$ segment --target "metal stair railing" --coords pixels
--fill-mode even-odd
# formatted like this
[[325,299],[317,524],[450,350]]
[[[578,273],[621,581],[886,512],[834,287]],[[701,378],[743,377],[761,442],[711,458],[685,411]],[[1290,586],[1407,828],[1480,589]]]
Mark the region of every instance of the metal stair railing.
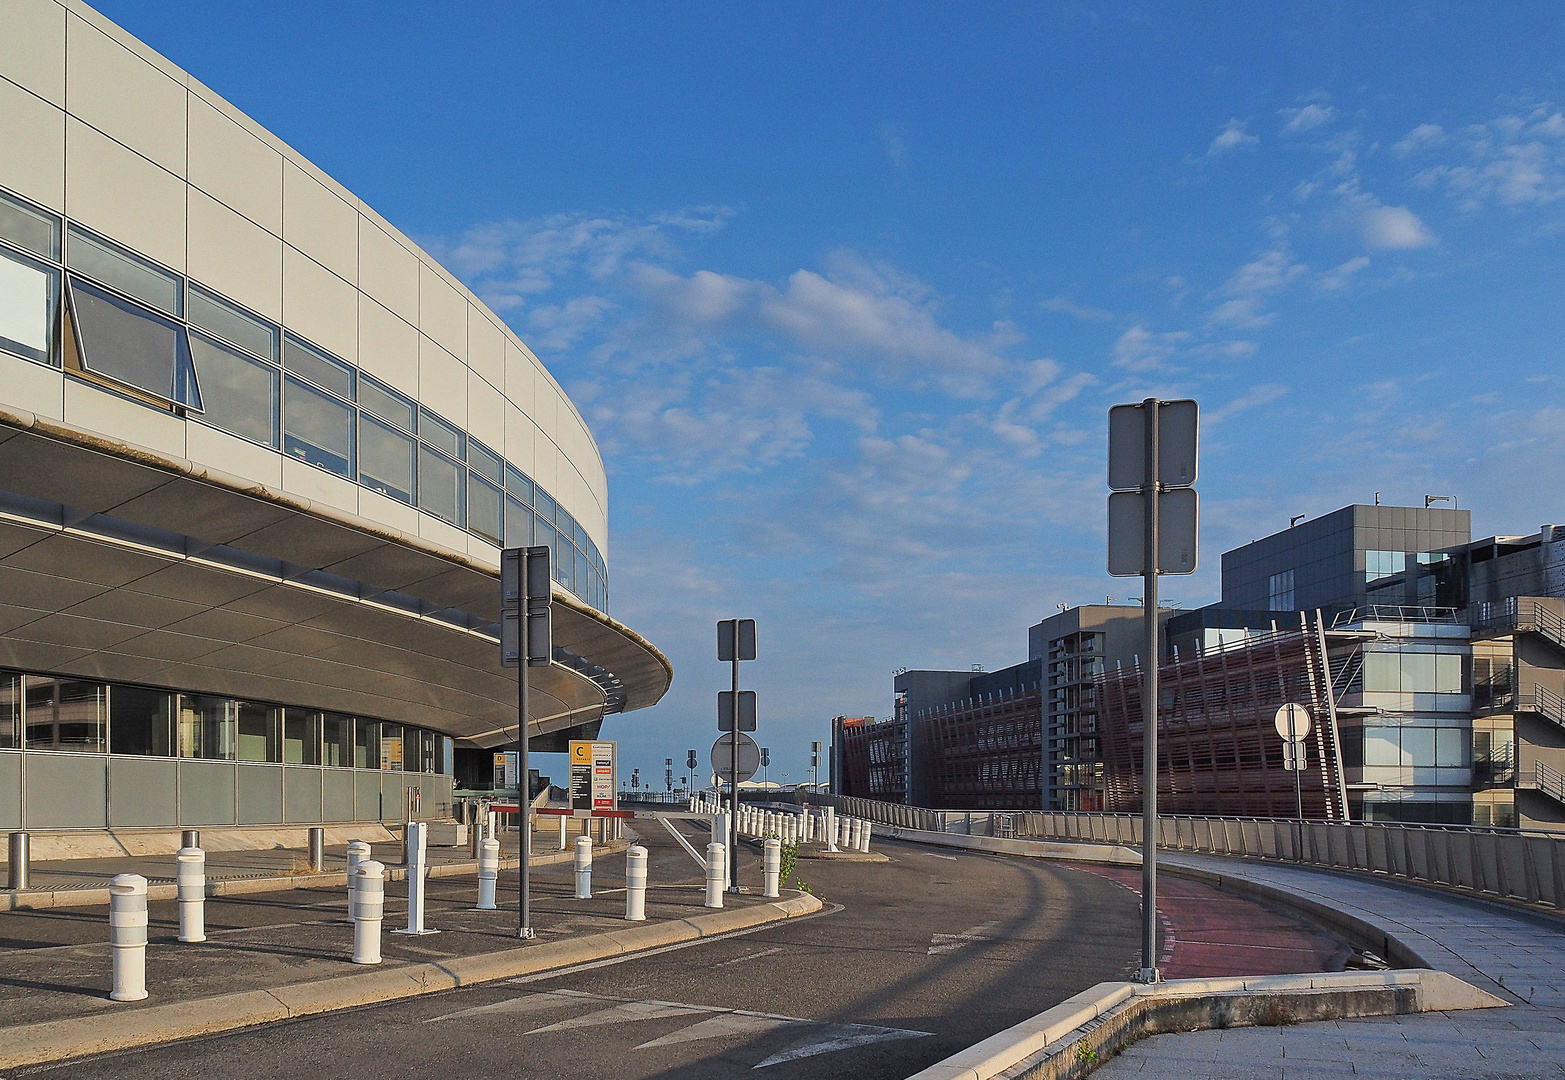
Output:
[[1565,805],[1565,775],[1539,760],[1535,765],[1535,777],[1534,788],[1553,799],[1560,804]]
[[1565,700],[1543,685],[1534,685],[1529,693],[1517,695],[1515,705],[1516,711],[1527,711],[1542,716],[1561,728],[1565,728]]

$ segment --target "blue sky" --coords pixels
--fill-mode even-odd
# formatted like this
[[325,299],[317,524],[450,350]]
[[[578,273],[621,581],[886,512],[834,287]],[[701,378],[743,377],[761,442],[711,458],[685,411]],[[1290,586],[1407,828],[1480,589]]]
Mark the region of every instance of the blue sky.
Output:
[[1529,532],[1565,517],[1565,262],[1565,20],[1556,4],[608,4],[114,3],[100,9],[284,138],[441,258],[526,339],[581,406],[610,467],[612,610],[671,655],[677,680],[665,703],[605,727],[645,775],[714,739],[714,619],[739,614],[759,620],[762,659],[747,667],[779,776],[801,779],[808,745],[834,713],[886,715],[893,668],[1002,666],[1025,658],[1025,627],[1057,607],[1139,591],[1104,574],[1103,450],[1107,406],[1152,395],[1197,397],[1203,406],[1201,572],[1165,583],[1165,595],[1192,607],[1216,599],[1221,551],[1348,502],[1456,493],[1480,534]]

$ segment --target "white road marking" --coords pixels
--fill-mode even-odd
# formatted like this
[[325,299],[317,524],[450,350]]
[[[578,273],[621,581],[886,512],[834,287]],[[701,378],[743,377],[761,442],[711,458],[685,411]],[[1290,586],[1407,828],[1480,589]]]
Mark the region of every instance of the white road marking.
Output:
[[670,1003],[645,1001],[647,1002],[629,1002],[610,1008],[568,1019],[527,1031],[528,1035],[570,1030],[636,1021],[711,1012],[711,1009]]
[[820,1036],[800,1043],[789,1049],[771,1056],[752,1067],[758,1069],[781,1063],[869,1044],[904,1039],[931,1036],[935,1033],[864,1025],[829,1025]]
[[581,996],[568,992],[551,992],[525,995],[488,1005],[470,1008],[426,1019],[424,1023],[429,1023],[472,1016],[526,1013],[561,1007],[582,1002]]
[[998,921],[992,921],[956,934],[933,934],[927,951],[928,955],[951,953],[975,942],[992,940],[992,933],[998,925]]
[[952,861],[957,861],[957,857],[942,854],[927,852],[925,854],[934,858]]
[[639,1044],[633,1049],[641,1050],[698,1041],[712,1038],[760,1035],[798,1022],[771,1016],[736,1012],[716,1016],[659,1038]]
[[751,960],[785,951],[785,947],[776,947],[751,953],[712,965],[714,969]]

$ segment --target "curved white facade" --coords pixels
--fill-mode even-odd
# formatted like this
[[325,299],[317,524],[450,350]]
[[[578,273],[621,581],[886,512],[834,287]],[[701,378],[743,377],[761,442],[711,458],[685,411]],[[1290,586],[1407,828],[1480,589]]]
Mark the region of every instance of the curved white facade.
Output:
[[[556,664],[539,672],[533,734],[593,729],[604,713],[653,704],[666,690],[672,670],[657,649],[608,616],[607,480],[597,446],[578,410],[529,349],[444,268],[341,186],[211,91],[79,2],[8,0],[0,40],[0,669],[67,678],[166,690],[176,713],[197,693],[274,707],[280,734],[298,710],[315,710],[319,731],[341,720],[410,725],[481,748],[515,742],[514,674],[499,667],[496,634],[499,549],[546,542],[556,553]],[[26,753],[33,722],[0,701],[0,748]],[[282,750],[240,749],[237,726],[228,759],[283,765]],[[181,733],[162,751],[131,752],[182,758]],[[97,751],[113,756],[112,728]]]

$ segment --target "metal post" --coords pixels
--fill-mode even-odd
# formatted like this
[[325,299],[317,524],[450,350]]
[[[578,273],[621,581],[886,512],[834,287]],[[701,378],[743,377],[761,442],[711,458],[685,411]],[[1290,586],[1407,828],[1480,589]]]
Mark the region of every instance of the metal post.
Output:
[[308,851],[311,873],[322,873],[324,869],[324,827],[311,827],[308,831]]
[[738,823],[739,789],[738,767],[741,707],[739,693],[740,637],[741,619],[735,617],[732,621],[733,646],[732,673],[732,702],[731,763],[730,782],[733,812],[730,816],[730,825],[728,843],[728,864],[729,890],[735,893],[739,893],[737,852],[738,846]]
[[186,848],[195,848],[200,847],[200,832],[196,829],[184,829],[182,833],[181,847]]
[[[529,700],[528,671],[529,666],[524,645],[523,654],[518,664],[518,785],[518,808],[521,825],[519,832],[519,912],[518,933],[519,939],[530,939],[534,937],[531,915],[530,894],[530,845],[531,835],[529,754],[527,725]],[[523,578],[525,587],[527,575],[524,570]]]
[[25,830],[9,833],[8,852],[8,888],[13,891],[21,891],[29,888],[30,874],[30,836]]
[[1156,946],[1156,848],[1158,825],[1157,798],[1157,728],[1159,693],[1158,598],[1159,399],[1149,398],[1143,401],[1144,470],[1142,492],[1144,499],[1143,601],[1144,627],[1142,705],[1144,734],[1143,817],[1142,964],[1138,979],[1145,984],[1159,981]]

